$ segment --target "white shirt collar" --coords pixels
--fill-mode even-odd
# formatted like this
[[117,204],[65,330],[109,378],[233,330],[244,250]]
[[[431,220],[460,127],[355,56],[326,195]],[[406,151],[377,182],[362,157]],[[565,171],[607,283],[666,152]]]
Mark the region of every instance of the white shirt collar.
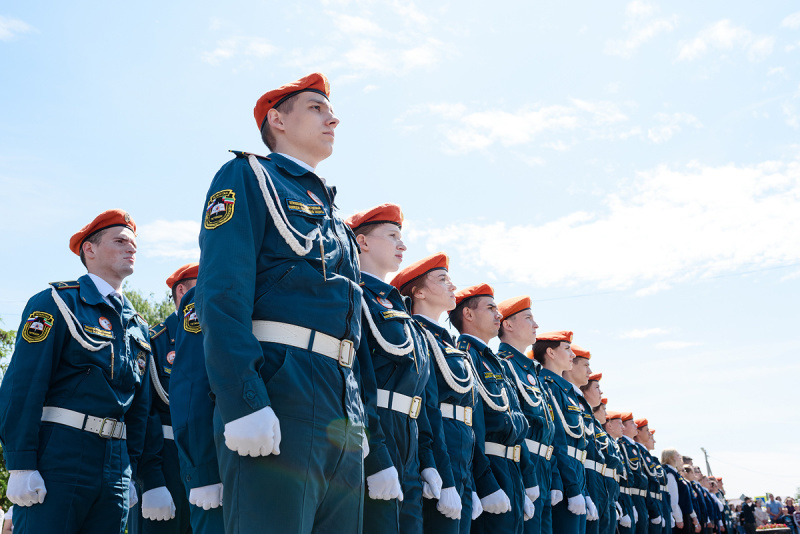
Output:
[[277,153],[299,165],[305,169],[311,172],[315,172],[315,168],[312,167],[308,164],[296,158],[284,153]]
[[423,314],[414,314],[424,318],[435,325],[440,326],[441,326],[439,322]]
[[383,280],[382,280],[373,274],[362,270],[361,273],[363,275],[368,275],[376,280],[383,282]]
[[584,397],[583,393],[582,392],[579,387],[578,387],[573,384],[573,387],[576,393],[579,397]]
[[123,296],[117,293],[114,289],[110,284],[100,277],[92,273],[88,273],[89,277],[91,278],[95,285],[98,291],[106,302],[111,305],[111,302],[107,296],[113,293],[117,294],[121,297]]
[[625,435],[621,436],[626,439],[630,443],[635,445],[635,443],[633,439]]

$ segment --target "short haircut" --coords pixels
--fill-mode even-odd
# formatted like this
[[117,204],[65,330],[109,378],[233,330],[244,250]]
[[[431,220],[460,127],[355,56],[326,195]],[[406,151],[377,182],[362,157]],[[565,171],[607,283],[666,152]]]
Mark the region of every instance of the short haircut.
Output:
[[452,325],[457,329],[459,333],[463,333],[463,311],[465,308],[476,309],[478,305],[480,295],[474,297],[470,297],[464,300],[456,306],[456,308],[449,313],[449,318]]
[[80,245],[80,252],[79,256],[82,263],[87,268],[86,260],[83,249],[83,244],[87,242],[91,243],[95,245],[99,244],[101,240],[103,235],[110,228],[105,228],[100,230],[86,238]]
[[[275,148],[275,137],[272,131],[268,120],[265,119],[264,124],[261,130],[261,134],[262,140],[269,150],[273,152]],[[290,113],[293,109],[295,103],[300,93],[298,93],[283,101],[273,108],[274,109],[282,113]]]
[[548,348],[557,349],[563,341],[557,340],[538,340],[533,344],[533,349],[534,359],[540,363],[540,364],[544,365],[546,361],[546,352]]
[[180,285],[184,284],[189,281],[195,280],[196,282],[197,278],[196,277],[192,277],[190,278],[184,278],[174,283],[171,288],[171,295],[174,301],[175,301],[177,305],[178,303],[176,299],[176,288]]

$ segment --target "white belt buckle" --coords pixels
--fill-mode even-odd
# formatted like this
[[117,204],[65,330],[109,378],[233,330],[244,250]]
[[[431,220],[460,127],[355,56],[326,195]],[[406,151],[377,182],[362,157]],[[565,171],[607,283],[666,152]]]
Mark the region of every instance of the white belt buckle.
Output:
[[[352,341],[348,340],[341,340],[339,347],[338,361],[341,366],[347,368],[351,368],[353,363],[354,345]],[[345,353],[345,346],[347,349]]]
[[545,458],[548,462],[551,459],[553,451],[554,451],[554,445],[553,447],[552,445],[548,447]]
[[587,455],[587,451],[586,450],[582,450],[581,453],[581,457],[579,461],[581,461],[582,464],[585,463]]
[[409,413],[409,417],[416,420],[420,413],[421,405],[422,400],[420,396],[416,396],[412,398]]
[[464,410],[464,423],[468,426],[472,426],[472,411],[473,413],[472,407],[465,407]]
[[521,446],[516,444],[513,448],[513,461],[519,463],[521,458]]
[[[113,435],[118,421],[112,418],[105,418],[100,422],[100,427],[97,433],[101,438],[110,439]],[[111,424],[111,429],[106,435],[105,431],[104,433],[107,422]]]

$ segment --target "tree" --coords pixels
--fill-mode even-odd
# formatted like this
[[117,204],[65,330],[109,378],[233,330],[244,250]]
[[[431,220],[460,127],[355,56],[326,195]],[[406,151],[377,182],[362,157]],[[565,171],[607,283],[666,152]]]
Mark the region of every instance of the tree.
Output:
[[142,291],[130,289],[126,282],[123,286],[123,293],[140,315],[147,321],[151,327],[161,322],[168,316],[175,311],[174,302],[169,292],[165,292],[160,301],[152,291],[147,297]]
[[[2,380],[8,366],[12,354],[16,336],[16,331],[7,331],[0,328],[0,380]],[[3,510],[7,510],[11,503],[6,496],[7,485],[9,474],[6,468],[2,448],[2,444],[0,444],[0,506],[2,506]]]

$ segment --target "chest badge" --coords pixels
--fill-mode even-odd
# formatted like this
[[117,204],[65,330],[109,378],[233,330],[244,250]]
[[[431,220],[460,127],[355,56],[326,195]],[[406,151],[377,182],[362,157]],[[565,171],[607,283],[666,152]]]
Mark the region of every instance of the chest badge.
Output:
[[536,386],[536,380],[535,378],[531,373],[527,374],[527,379],[529,383],[533,386]]
[[184,316],[183,327],[184,325],[184,330],[190,333],[199,333],[201,329],[196,313],[194,303],[191,303],[185,306],[183,312]]
[[137,367],[137,371],[141,377],[144,374],[147,362],[146,355],[145,351],[140,351],[137,356],[137,361],[136,359]]
[[322,206],[323,206],[323,204],[321,200],[320,200],[318,196],[309,190],[307,190],[308,197],[309,196],[317,205]]
[[211,195],[208,201],[204,221],[204,227],[209,230],[217,228],[232,218],[234,212],[235,202],[235,194],[233,190],[227,189]]
[[106,318],[102,316],[98,319],[98,321],[99,325],[103,328],[108,331],[112,330],[112,325],[110,321]]
[[168,364],[172,365],[174,361],[175,357],[175,351],[171,351],[167,354],[166,359],[168,363]]
[[22,331],[22,336],[24,340],[30,343],[41,342],[47,337],[54,323],[54,317],[46,312],[34,311],[26,321]]
[[382,297],[378,297],[377,296],[376,301],[384,307],[389,309],[393,309],[393,304],[387,299]]

